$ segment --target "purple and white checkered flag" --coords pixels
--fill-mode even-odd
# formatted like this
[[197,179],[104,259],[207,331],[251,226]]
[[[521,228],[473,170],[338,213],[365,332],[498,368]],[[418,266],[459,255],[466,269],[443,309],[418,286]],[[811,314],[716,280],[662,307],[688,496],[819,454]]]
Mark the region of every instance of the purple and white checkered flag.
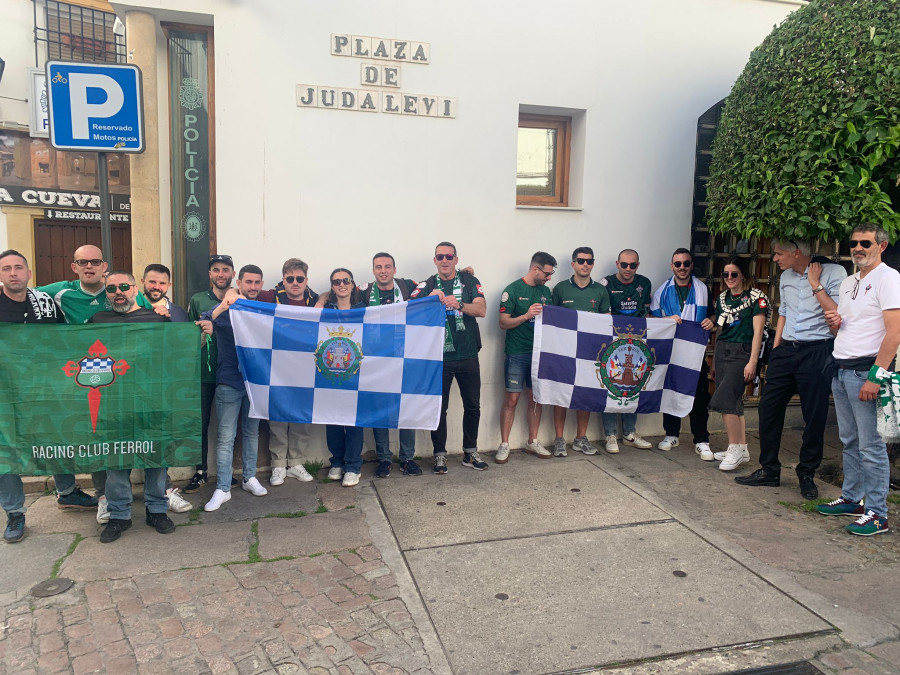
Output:
[[686,416],[691,410],[709,335],[698,323],[685,321],[678,325],[671,319],[641,318],[576,311],[560,307],[546,306],[536,320],[532,364],[535,401],[540,403],[596,412],[668,413],[680,417]]

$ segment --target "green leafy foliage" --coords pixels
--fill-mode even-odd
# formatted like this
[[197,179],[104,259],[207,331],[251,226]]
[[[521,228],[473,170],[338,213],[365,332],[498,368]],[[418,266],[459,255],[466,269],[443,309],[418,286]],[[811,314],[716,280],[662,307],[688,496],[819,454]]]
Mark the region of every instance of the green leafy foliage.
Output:
[[897,187],[900,164],[900,2],[880,0],[815,0],[791,14],[753,53],[726,102],[714,146],[708,191],[707,221],[712,232],[824,240],[845,237],[856,223],[867,221],[881,224],[895,240],[900,234],[900,203]]

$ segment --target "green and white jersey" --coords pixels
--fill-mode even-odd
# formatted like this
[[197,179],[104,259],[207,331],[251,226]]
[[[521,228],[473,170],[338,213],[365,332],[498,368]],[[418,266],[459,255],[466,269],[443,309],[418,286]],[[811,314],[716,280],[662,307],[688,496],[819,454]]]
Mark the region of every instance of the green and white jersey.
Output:
[[631,284],[623,284],[615,274],[602,278],[599,283],[605,287],[609,294],[612,315],[626,315],[638,317],[648,317],[652,297],[650,280],[642,275],[635,275]]
[[[501,296],[500,313],[514,318],[526,314],[531,305],[537,303],[544,305],[553,304],[551,291],[544,285],[530,286],[521,278],[506,286]],[[535,318],[531,319],[513,328],[506,331],[505,342],[505,353],[509,355],[528,353],[532,351],[533,346]]]
[[[105,292],[105,285],[98,293],[92,294],[84,290],[79,280],[57,282],[36,288],[51,296],[62,312],[67,324],[85,324],[96,312],[111,309],[108,304]],[[138,293],[136,297],[137,304],[142,307],[152,309],[152,307],[143,295]]]
[[609,295],[605,287],[597,282],[590,280],[588,285],[584,289],[578,286],[573,275],[570,279],[559,282],[553,289],[552,298],[554,305],[581,311],[604,313],[610,313],[610,302]]

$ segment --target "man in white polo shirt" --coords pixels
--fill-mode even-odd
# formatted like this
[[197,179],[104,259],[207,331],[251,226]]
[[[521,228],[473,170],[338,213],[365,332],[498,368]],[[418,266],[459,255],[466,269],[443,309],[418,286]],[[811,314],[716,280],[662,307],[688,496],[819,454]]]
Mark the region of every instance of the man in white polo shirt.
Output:
[[840,498],[817,508],[822,515],[860,516],[845,528],[850,534],[867,536],[888,532],[887,504],[890,476],[890,465],[885,442],[877,432],[878,397],[880,388],[876,381],[878,369],[889,369],[900,345],[900,273],[882,262],[881,257],[888,244],[887,232],[877,224],[863,223],[853,229],[850,242],[851,255],[859,271],[841,283],[838,308],[825,313],[829,326],[837,330],[833,355],[838,368],[831,383],[843,451],[844,479]]

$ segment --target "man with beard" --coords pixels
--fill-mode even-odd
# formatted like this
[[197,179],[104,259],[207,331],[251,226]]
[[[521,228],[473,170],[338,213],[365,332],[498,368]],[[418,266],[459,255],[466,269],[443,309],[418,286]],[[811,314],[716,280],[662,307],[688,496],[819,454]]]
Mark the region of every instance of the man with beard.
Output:
[[160,311],[164,309],[172,322],[187,322],[191,320],[185,310],[171,302],[167,296],[167,293],[171,283],[171,273],[168,267],[161,264],[155,263],[146,266],[141,282],[143,295],[149,302],[152,308]]
[[[217,349],[214,334],[204,332],[204,340],[201,351],[201,464],[196,466],[196,472],[184,490],[188,494],[199,491],[208,480],[208,431],[216,388]],[[217,306],[223,299],[235,276],[234,265],[231,256],[218,254],[210,256],[209,267],[210,288],[195,294],[189,301],[188,313],[190,320],[197,322],[203,314]]]
[[[169,318],[137,305],[136,299],[138,294],[135,279],[129,272],[119,271],[107,275],[105,291],[112,310],[98,312],[89,319],[88,323],[133,323],[168,322]],[[131,516],[133,495],[129,469],[109,469],[107,473],[106,494],[109,519],[100,536],[100,543],[110,543],[118,539],[132,524]],[[168,502],[166,495],[166,468],[145,468],[144,500],[146,507],[146,523],[162,534],[174,533],[175,525],[167,516]]]

